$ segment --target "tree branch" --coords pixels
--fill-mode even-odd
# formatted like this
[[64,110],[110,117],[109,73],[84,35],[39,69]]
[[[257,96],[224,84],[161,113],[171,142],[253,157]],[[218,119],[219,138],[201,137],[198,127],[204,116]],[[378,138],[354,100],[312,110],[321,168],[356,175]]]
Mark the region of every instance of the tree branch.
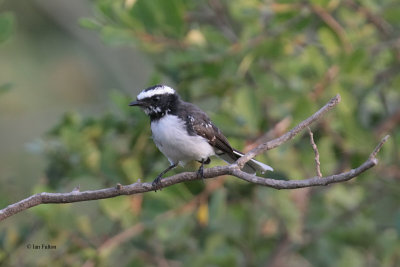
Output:
[[[231,175],[249,182],[278,189],[289,189],[325,185],[346,181],[351,179],[374,166],[378,163],[376,156],[382,146],[390,136],[385,136],[363,164],[356,168],[344,173],[319,178],[315,177],[303,180],[277,180],[260,177],[242,172],[240,167],[256,155],[276,147],[290,140],[302,130],[317,120],[328,111],[338,104],[340,100],[340,96],[338,95],[331,99],[327,104],[314,114],[280,137],[260,145],[243,156],[234,164],[209,168],[204,170],[204,178],[208,179],[217,177],[223,175]],[[116,187],[80,192],[79,189],[75,189],[71,192],[67,193],[50,193],[44,192],[33,195],[16,203],[10,205],[0,211],[0,221],[27,209],[41,204],[60,203],[69,203],[110,198],[122,195],[130,195],[152,191],[155,189],[151,183],[141,183],[139,179],[138,182],[128,185],[117,184]],[[178,183],[200,179],[196,172],[184,172],[161,180],[160,188],[164,188]]]
[[324,106],[310,117],[300,123],[295,127],[291,130],[278,138],[274,139],[270,141],[260,145],[253,149],[237,160],[237,164],[242,168],[246,162],[253,158],[257,155],[277,147],[286,142],[294,138],[297,134],[317,120],[319,119],[326,113],[334,107],[340,102],[341,98],[339,94],[338,94],[333,98]]
[[303,180],[276,180],[268,178],[264,178],[249,174],[244,172],[237,168],[231,173],[232,175],[249,182],[260,185],[271,187],[277,189],[293,189],[306,187],[319,186],[342,182],[347,181],[355,177],[369,169],[378,164],[378,160],[376,156],[385,142],[387,141],[390,136],[386,135],[380,142],[369,156],[365,162],[355,169],[351,169],[350,171],[342,173],[336,175],[332,175],[324,177],[315,177]]
[[369,159],[357,168],[340,174],[323,177],[315,177],[303,180],[288,180],[290,181],[282,180],[276,180],[268,178],[264,178],[249,174],[242,171],[238,169],[233,171],[232,175],[237,177],[243,180],[256,184],[271,187],[277,189],[293,189],[307,187],[327,185],[333,183],[337,183],[347,181],[355,177],[376,165],[379,161],[375,158]]

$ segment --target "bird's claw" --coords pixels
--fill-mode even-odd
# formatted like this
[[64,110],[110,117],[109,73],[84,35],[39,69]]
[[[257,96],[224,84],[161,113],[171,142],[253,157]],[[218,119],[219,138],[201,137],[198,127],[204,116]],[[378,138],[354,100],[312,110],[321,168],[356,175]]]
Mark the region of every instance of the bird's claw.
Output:
[[203,163],[198,170],[197,173],[197,177],[201,178],[204,183],[204,170]]
[[156,193],[158,189],[159,190],[161,191],[161,178],[163,177],[159,176],[153,180],[152,185],[155,191]]

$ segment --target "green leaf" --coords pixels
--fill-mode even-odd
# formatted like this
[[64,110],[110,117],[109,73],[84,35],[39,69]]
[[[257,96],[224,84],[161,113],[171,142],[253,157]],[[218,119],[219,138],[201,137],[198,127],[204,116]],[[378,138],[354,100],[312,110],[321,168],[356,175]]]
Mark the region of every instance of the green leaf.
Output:
[[2,14],[0,14],[0,43],[1,43],[7,40],[12,34],[14,30],[15,26],[15,19],[14,15],[10,12],[6,12]]
[[116,219],[120,218],[122,214],[129,211],[130,207],[130,199],[125,197],[114,197],[116,198],[111,198],[102,200],[100,201],[100,205],[101,207],[107,215],[111,218]]
[[183,37],[185,24],[184,21],[184,6],[183,1],[179,0],[173,0],[169,1],[159,0],[150,1],[144,0],[137,0],[137,1],[132,8],[131,12],[131,16],[140,21],[143,26],[149,33],[153,34],[157,34],[162,33],[169,36],[178,36]]
[[354,70],[360,70],[365,62],[367,58],[367,55],[363,49],[358,49],[352,53],[345,58],[343,66],[343,70],[345,73],[349,73]]
[[209,224],[211,228],[217,228],[223,220],[225,215],[226,205],[226,195],[227,195],[225,190],[219,190],[212,195],[209,206],[209,214],[210,222]]
[[340,52],[340,48],[338,44],[338,41],[334,33],[329,29],[325,27],[322,27],[318,32],[319,39],[326,51],[330,56],[334,56],[336,55]]
[[248,88],[243,88],[238,91],[235,95],[234,103],[234,107],[233,111],[237,114],[238,118],[244,125],[248,126],[249,130],[253,132],[257,131],[261,117],[260,116],[261,112],[260,111],[260,104],[259,100],[256,95],[256,91]]
[[12,83],[7,83],[0,85],[0,94],[6,93],[6,92],[10,91],[13,85]]
[[317,5],[323,7],[327,7],[330,2],[332,1],[329,0],[313,0],[309,1],[314,5]]
[[133,33],[129,30],[121,28],[119,28],[111,26],[104,26],[101,30],[101,35],[102,39],[106,44],[111,45],[127,45],[132,44],[134,40],[133,37]]
[[129,181],[133,183],[137,181],[137,179],[143,177],[143,174],[141,166],[139,160],[135,158],[130,157],[130,158],[123,159],[121,164],[122,170],[124,174],[127,178]]
[[338,260],[338,264],[335,266],[341,267],[345,267],[350,266],[359,267],[364,266],[366,265],[364,261],[365,257],[362,252],[357,250],[357,249],[347,246],[342,248],[342,252],[340,257]]
[[92,30],[97,30],[101,29],[102,25],[96,20],[92,18],[83,18],[79,19],[79,25],[84,28]]
[[400,8],[398,4],[396,5],[398,6],[392,6],[391,8],[387,8],[383,15],[384,19],[386,19],[389,23],[396,24],[398,25],[400,22]]

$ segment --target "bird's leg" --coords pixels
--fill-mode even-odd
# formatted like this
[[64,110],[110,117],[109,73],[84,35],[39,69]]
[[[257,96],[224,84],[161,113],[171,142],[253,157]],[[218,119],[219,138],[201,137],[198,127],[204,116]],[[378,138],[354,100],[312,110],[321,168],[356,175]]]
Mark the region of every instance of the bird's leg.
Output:
[[201,163],[201,165],[197,172],[197,176],[201,178],[202,178],[203,183],[204,181],[204,164],[209,164],[210,162],[210,158],[205,159],[207,160],[202,159],[200,163]]
[[152,185],[155,189],[156,192],[158,188],[159,189],[161,190],[160,186],[161,184],[160,185],[162,177],[162,176],[172,169],[176,167],[179,164],[175,163],[171,165],[163,171],[153,180]]

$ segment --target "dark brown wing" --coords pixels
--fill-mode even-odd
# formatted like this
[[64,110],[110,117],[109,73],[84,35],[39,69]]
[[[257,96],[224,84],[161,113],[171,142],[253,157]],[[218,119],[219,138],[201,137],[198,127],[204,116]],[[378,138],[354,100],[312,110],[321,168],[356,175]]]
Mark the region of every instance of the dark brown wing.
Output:
[[[204,122],[197,124],[193,124],[193,129],[196,133],[196,134],[201,136],[207,139],[210,144],[218,150],[219,150],[224,153],[231,154],[233,155],[233,150],[228,141],[226,138],[216,126],[210,121],[211,122]],[[219,151],[217,151],[217,154],[220,154]]]
[[192,104],[184,102],[182,105],[181,114],[178,114],[185,119],[188,132],[192,135],[198,135],[204,137],[214,147],[222,152],[235,157],[233,150],[225,136],[222,133],[211,121],[205,112],[204,112],[196,106]]

